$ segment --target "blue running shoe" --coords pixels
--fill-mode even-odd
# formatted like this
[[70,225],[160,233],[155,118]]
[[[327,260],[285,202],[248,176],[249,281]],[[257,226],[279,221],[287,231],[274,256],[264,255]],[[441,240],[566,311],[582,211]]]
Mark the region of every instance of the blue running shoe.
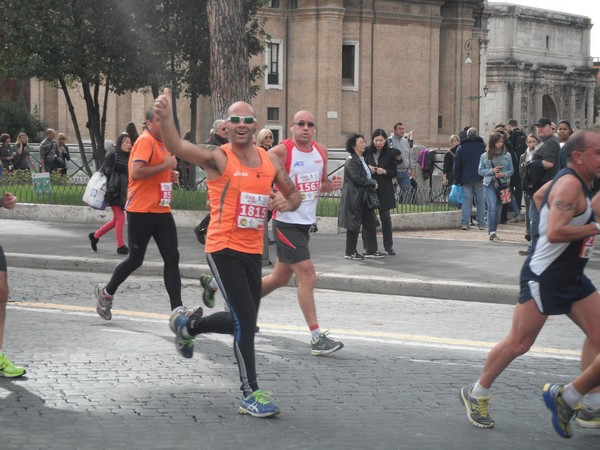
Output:
[[551,412],[551,418],[552,424],[556,432],[563,438],[571,438],[573,435],[570,422],[577,410],[572,408],[562,399],[562,395],[564,388],[562,384],[553,384],[547,383],[543,389],[543,398],[547,407]]
[[280,409],[275,404],[271,402],[269,398],[272,394],[259,390],[257,390],[247,397],[242,399],[239,410],[239,414],[248,414],[254,417],[262,418],[271,417],[280,414]]
[[[175,309],[172,313],[169,320],[169,325],[175,336],[175,345],[178,353],[185,358],[192,358],[194,349],[194,337],[189,335],[187,332],[187,325],[190,320],[189,316],[190,312],[188,309],[182,306]],[[199,308],[201,314],[201,308]]]

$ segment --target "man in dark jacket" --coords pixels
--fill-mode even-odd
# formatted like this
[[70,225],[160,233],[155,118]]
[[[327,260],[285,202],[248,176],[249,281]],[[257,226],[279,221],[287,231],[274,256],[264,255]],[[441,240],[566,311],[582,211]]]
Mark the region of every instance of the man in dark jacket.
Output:
[[205,142],[206,144],[210,144],[218,146],[228,143],[228,132],[225,120],[217,119],[213,124],[211,131],[210,139]]
[[[552,121],[548,118],[540,118],[536,124],[535,124],[540,141],[533,152],[532,159],[533,163],[538,164],[540,160],[544,170],[544,174],[534,191],[530,193],[531,197],[542,186],[547,182],[553,179],[559,169],[560,155],[560,144],[558,138],[553,134]],[[518,253],[525,256],[532,254],[538,239],[538,228],[540,217],[534,202],[531,202],[529,214],[530,220],[530,229],[531,241],[529,242],[527,250],[522,250]]]
[[453,173],[455,184],[463,186],[463,198],[461,224],[461,230],[468,230],[470,222],[473,200],[475,197],[477,222],[480,230],[485,229],[484,210],[485,194],[482,179],[478,172],[479,164],[481,157],[485,150],[485,144],[482,138],[478,134],[478,130],[472,127],[468,129],[466,139],[462,140],[456,151]]

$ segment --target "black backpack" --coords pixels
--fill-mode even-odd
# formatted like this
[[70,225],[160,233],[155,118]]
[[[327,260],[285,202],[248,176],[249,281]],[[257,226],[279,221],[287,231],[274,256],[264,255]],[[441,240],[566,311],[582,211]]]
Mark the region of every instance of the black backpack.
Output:
[[511,135],[509,140],[513,146],[513,147],[518,159],[526,151],[527,147],[526,141],[527,137],[524,132],[519,129],[514,129]]
[[534,161],[530,161],[524,162],[521,166],[523,169],[523,176],[521,180],[522,184],[522,188],[525,193],[531,196],[543,185],[542,179],[543,179],[545,170],[543,165],[542,160],[536,160]]

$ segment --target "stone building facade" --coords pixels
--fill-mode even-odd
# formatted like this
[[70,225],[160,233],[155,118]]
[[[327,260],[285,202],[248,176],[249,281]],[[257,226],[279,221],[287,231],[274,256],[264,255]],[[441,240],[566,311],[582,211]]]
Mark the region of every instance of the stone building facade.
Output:
[[[464,42],[481,37],[484,0],[304,0],[290,1],[270,1],[260,12],[267,18],[266,29],[272,37],[266,52],[252,62],[267,65],[264,79],[259,80],[260,89],[253,101],[260,123],[272,128],[281,139],[285,138],[294,113],[301,109],[313,110],[318,122],[318,139],[330,147],[342,147],[347,135],[354,132],[369,134],[376,128],[392,129],[395,122],[401,121],[414,131],[418,141],[427,145],[446,145],[448,136],[467,123],[477,123],[478,104],[468,99],[479,91],[478,61],[466,68]],[[39,109],[43,121],[74,138],[67,108],[61,92],[48,84],[33,82],[31,92],[31,104]],[[133,93],[110,98],[107,125],[107,138],[118,135],[129,121],[142,125],[145,108],[152,105],[152,98]],[[206,138],[213,120],[209,100],[203,99],[199,102],[198,140]],[[188,127],[189,117],[185,102],[181,102],[179,113],[183,129]],[[85,120],[84,102],[78,101],[75,108],[81,121]],[[73,97],[78,98],[76,88]]]
[[[267,20],[265,26],[271,37],[264,54],[254,58],[251,63],[266,65],[264,77],[258,81],[260,89],[253,101],[260,124],[271,128],[280,140],[288,136],[288,128],[296,111],[306,108],[315,114],[318,125],[318,139],[329,147],[342,147],[349,133],[358,132],[368,135],[376,128],[392,129],[395,122],[400,121],[414,131],[417,143],[431,147],[447,147],[449,135],[468,125],[479,125],[483,135],[494,124],[514,116],[527,127],[543,114],[555,119],[570,117],[575,126],[584,126],[590,115],[591,88],[589,46],[590,20],[582,17],[509,5],[491,6],[482,0],[271,0],[260,12]],[[74,138],[70,117],[61,91],[47,84],[32,82],[31,105],[39,110],[43,121]],[[117,136],[131,120],[141,128],[145,111],[154,101],[147,95],[133,93],[120,96],[110,96],[107,121],[107,139]],[[206,140],[213,118],[209,99],[200,99],[198,108],[197,141]],[[189,128],[189,108],[184,98],[180,100],[178,113],[183,131]],[[85,105],[81,99],[75,105],[81,128],[85,134]],[[75,88],[73,98],[79,98]]]
[[489,31],[488,38],[480,47],[486,61],[485,86],[488,93],[481,98],[480,130],[484,133],[489,133],[497,123],[504,123],[510,118],[517,119],[522,129],[531,131],[536,120],[540,117],[547,117],[555,121],[568,119],[574,128],[588,128],[594,126],[594,91],[596,84],[590,53],[590,40],[591,20],[587,17],[508,4],[495,4],[485,6]]

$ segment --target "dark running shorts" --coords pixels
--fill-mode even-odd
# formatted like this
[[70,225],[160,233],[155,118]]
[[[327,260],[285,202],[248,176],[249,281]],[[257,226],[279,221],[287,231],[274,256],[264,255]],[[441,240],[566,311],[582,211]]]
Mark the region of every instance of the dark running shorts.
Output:
[[7,263],[4,252],[3,253],[3,249],[0,245],[0,272],[7,272]]
[[273,223],[273,233],[276,246],[278,259],[283,263],[292,264],[304,261],[310,259],[310,254],[308,246],[309,240],[309,232],[311,225],[290,224],[274,220]]
[[569,313],[573,304],[578,301],[584,299],[593,294],[597,290],[591,281],[587,276],[584,275],[575,283],[567,285],[559,286],[533,280],[521,279],[520,284],[520,288],[519,303],[525,303],[529,300],[533,299],[538,309],[542,314],[549,315],[560,315]]

